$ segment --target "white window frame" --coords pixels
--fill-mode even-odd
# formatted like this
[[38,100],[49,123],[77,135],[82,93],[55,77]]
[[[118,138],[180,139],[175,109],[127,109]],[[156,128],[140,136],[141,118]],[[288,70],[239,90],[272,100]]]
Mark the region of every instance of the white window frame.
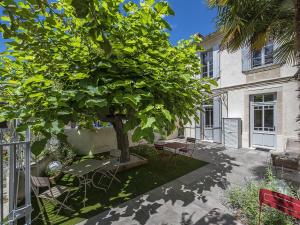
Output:
[[[213,52],[212,50],[208,50],[210,51],[203,52],[201,55],[201,61],[202,65],[201,70],[201,76],[202,78],[207,77],[212,78],[213,76],[214,65]],[[206,71],[205,76],[202,68],[204,66],[203,61],[204,63],[204,54],[207,54],[208,59],[211,58],[211,63],[210,60],[207,60],[207,66],[206,64],[207,69],[207,73]],[[212,68],[210,71],[210,67]]]
[[[213,115],[214,117],[213,112],[214,108],[213,110],[213,105],[203,105],[204,111],[204,128],[213,128]],[[211,112],[211,117],[210,115],[209,122],[211,124],[207,125],[206,124],[206,118],[207,120],[206,115],[206,110]]]
[[[274,45],[273,41],[269,41],[260,51],[261,58],[260,61],[260,65],[254,65],[254,53],[252,50],[251,57],[251,68],[253,69],[261,67],[268,65],[270,65],[274,64]],[[273,49],[273,55],[272,53],[273,58],[272,62],[267,63],[265,62],[266,57],[265,52],[266,47],[270,47],[271,45]]]
[[[255,117],[253,117],[253,130],[256,132],[274,132],[276,131],[275,126],[276,110],[275,105],[277,96],[276,93],[263,93],[265,94],[260,94],[252,95],[253,109],[255,114],[255,110],[261,110],[262,112],[262,126],[260,127],[255,127]],[[267,110],[273,110],[273,127],[266,127],[265,124],[265,111]],[[273,100],[271,101],[266,101],[265,98],[266,95],[271,95],[273,96]],[[256,96],[261,96],[262,100],[260,101],[256,101],[254,100]]]

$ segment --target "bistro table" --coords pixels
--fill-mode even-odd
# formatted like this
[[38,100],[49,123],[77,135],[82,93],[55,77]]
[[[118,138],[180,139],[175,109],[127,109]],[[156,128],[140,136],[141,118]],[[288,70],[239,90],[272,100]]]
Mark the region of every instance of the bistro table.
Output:
[[164,147],[167,148],[174,150],[174,153],[177,154],[177,150],[182,148],[186,147],[186,144],[178,142],[168,142],[170,143],[166,143],[165,142]]
[[106,191],[106,189],[96,185],[93,181],[93,176],[89,177],[90,172],[91,173],[95,173],[95,172],[105,168],[106,166],[110,164],[110,159],[104,160],[102,160],[88,159],[72,165],[67,167],[62,170],[63,173],[67,174],[72,175],[78,178],[80,184],[79,185],[84,187],[84,199],[83,203],[85,208],[86,197],[87,187],[88,184],[91,184],[96,188]]

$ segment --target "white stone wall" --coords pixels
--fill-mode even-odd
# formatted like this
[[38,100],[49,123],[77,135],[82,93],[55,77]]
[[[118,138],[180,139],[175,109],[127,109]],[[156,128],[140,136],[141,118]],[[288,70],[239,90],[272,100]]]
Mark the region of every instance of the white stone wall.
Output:
[[[233,90],[228,92],[228,117],[233,118],[237,117],[242,119],[242,125],[243,129],[242,136],[242,147],[247,148],[251,147],[250,144],[250,119],[249,96],[253,94],[258,94],[275,92],[277,93],[276,112],[276,125],[276,151],[283,151],[285,144],[287,138],[297,138],[297,131],[298,125],[296,122],[297,115],[299,114],[299,109],[298,109],[300,102],[297,96],[297,84],[294,80],[286,83],[273,85],[266,85],[258,87],[238,89],[239,90]],[[223,113],[222,117],[226,117],[226,112],[223,105]]]
[[[65,133],[68,137],[68,141],[74,148],[78,150],[78,154],[85,155],[90,154],[94,154],[109,151],[113,149],[117,149],[117,142],[115,132],[113,127],[104,127],[102,128],[98,128],[93,131],[84,129],[79,131],[75,129],[65,129]],[[177,131],[173,131],[175,132],[166,138],[168,139],[172,139],[177,137],[178,135]],[[139,143],[132,142],[131,137],[131,133],[129,133],[129,143],[131,147]],[[160,135],[154,135],[156,136],[155,140],[158,140],[160,137]],[[143,141],[140,143],[146,143]]]
[[[219,86],[215,89],[232,87],[228,91],[227,108],[223,103],[222,110],[222,117],[237,118],[242,118],[242,147],[247,148],[251,147],[250,144],[250,110],[249,95],[254,94],[273,92],[277,92],[278,97],[277,101],[276,118],[276,151],[283,151],[285,143],[287,138],[297,138],[297,129],[299,125],[296,122],[296,117],[300,114],[299,109],[299,100],[297,97],[297,85],[296,81],[290,81],[282,83],[272,84],[265,84],[250,86],[251,83],[262,82],[274,79],[293,76],[298,68],[286,64],[274,66],[267,69],[260,69],[247,73],[242,73],[242,54],[241,50],[234,52],[229,52],[223,49],[220,53],[220,77],[217,81]],[[205,49],[209,49],[213,46],[221,42],[222,36],[220,35],[216,35],[204,41],[203,45]],[[243,86],[236,87],[239,85],[245,85]]]
[[246,78],[244,74],[242,72],[242,58],[240,49],[238,52],[230,53],[226,50],[222,50],[224,51],[220,51],[220,76],[219,87],[229,87],[233,85],[238,85],[243,84],[246,82]]

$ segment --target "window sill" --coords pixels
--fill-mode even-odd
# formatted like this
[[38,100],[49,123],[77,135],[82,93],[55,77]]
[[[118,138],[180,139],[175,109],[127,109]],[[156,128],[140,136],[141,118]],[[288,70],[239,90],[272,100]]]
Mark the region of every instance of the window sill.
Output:
[[247,75],[247,74],[251,74],[261,72],[270,70],[278,68],[282,66],[283,65],[279,63],[279,64],[264,65],[259,67],[257,67],[247,71],[242,71],[242,73],[243,73]]

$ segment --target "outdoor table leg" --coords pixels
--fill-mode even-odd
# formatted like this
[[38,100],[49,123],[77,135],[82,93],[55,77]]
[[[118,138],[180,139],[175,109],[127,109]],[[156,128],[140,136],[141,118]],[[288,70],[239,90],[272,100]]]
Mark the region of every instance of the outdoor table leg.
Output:
[[87,190],[88,178],[85,176],[79,176],[81,177],[77,177],[79,181],[79,186],[82,186],[84,189],[84,197],[83,204],[85,208],[86,205],[87,198],[86,196]]

